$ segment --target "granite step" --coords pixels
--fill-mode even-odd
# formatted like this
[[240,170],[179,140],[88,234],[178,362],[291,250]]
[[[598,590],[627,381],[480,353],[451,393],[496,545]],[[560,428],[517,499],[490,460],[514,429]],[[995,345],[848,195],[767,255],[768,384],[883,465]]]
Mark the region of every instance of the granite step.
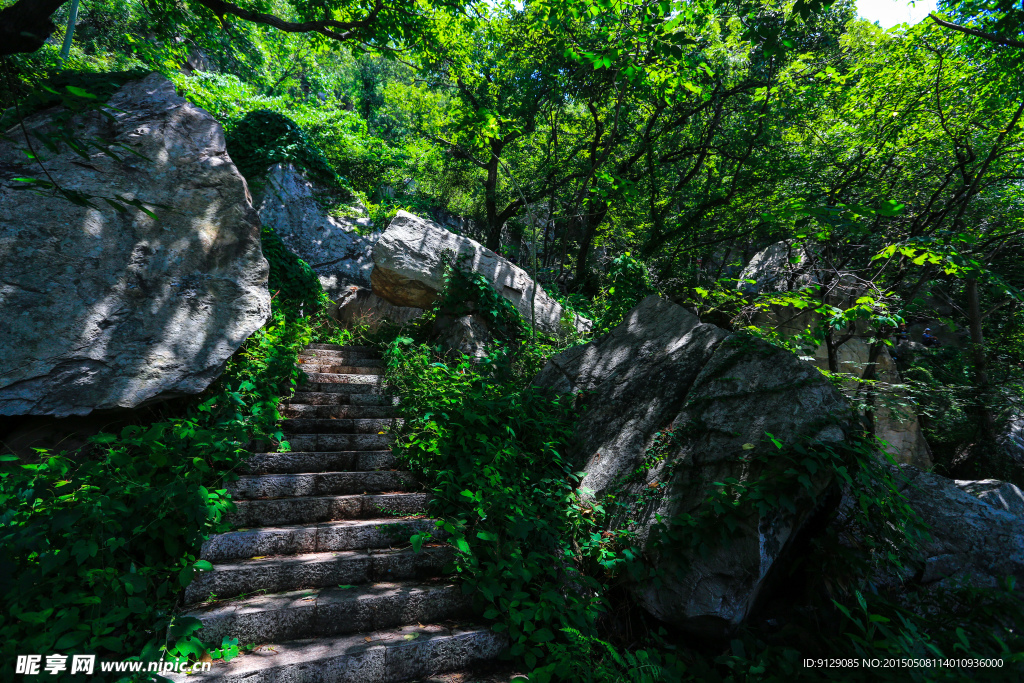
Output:
[[353,471],[388,470],[398,468],[398,461],[389,450],[359,450],[353,451],[320,452],[316,451],[306,452],[254,453],[242,466],[242,472],[249,474],[284,474]]
[[[384,394],[385,386],[381,383],[372,383],[374,376],[366,375],[346,375],[346,377],[353,377],[361,379],[361,381],[350,383],[328,382],[323,383],[310,380],[298,387],[296,394],[320,393],[341,394]],[[297,401],[294,396],[284,402],[289,403],[306,401]]]
[[339,359],[356,359],[381,360],[381,352],[376,349],[365,347],[345,347],[341,349],[305,349],[298,354],[299,362],[311,359],[327,359],[333,361]]
[[330,385],[334,387],[348,388],[344,391],[298,391],[289,398],[282,401],[280,406],[300,405],[333,406],[345,405],[358,406],[391,406],[398,405],[399,401],[397,397],[385,394],[373,388],[374,392],[364,393],[363,385]]
[[284,498],[302,496],[344,496],[356,494],[408,491],[420,488],[411,472],[395,470],[346,471],[281,474],[241,475],[238,480],[227,485],[227,490],[234,498],[247,500]]
[[399,418],[294,418],[282,420],[281,425],[282,431],[287,434],[376,434],[399,423]]
[[337,363],[300,363],[299,366],[307,375],[316,373],[321,374],[355,374],[378,375],[382,374],[380,361],[375,360],[362,363],[345,364]]
[[288,555],[374,548],[405,547],[413,534],[425,531],[433,532],[436,540],[443,540],[443,533],[438,530],[433,520],[419,516],[406,518],[332,521],[313,524],[286,525],[236,530],[212,536],[201,547],[200,558],[212,561],[262,557],[273,555]]
[[211,599],[212,594],[219,600],[261,592],[281,592],[300,589],[426,578],[442,574],[444,567],[454,559],[455,551],[451,546],[435,544],[423,546],[420,552],[414,552],[411,548],[397,549],[375,549],[311,553],[215,563],[212,570],[199,574],[185,590],[185,603],[192,604]]
[[392,405],[323,405],[294,403],[280,406],[279,410],[283,417],[293,419],[369,419],[392,418],[399,416],[398,409]]
[[290,451],[297,452],[326,451],[360,451],[367,450],[376,451],[389,449],[394,440],[394,435],[386,433],[384,434],[299,434],[287,436],[285,440],[289,447]]
[[250,527],[283,525],[349,519],[415,515],[424,513],[430,496],[425,493],[387,493],[369,495],[305,496],[264,500],[240,500],[235,502],[236,509],[227,515],[228,522],[237,527]]
[[471,602],[458,585],[448,581],[437,580],[424,582],[393,582],[305,589],[280,593],[271,593],[233,600],[194,610],[184,616],[199,619],[203,626],[195,634],[203,642],[220,643],[223,638],[237,638],[240,643],[263,643],[339,635],[393,628],[412,623],[425,623],[459,617],[465,614]]
[[343,345],[328,343],[311,343],[306,346],[305,351],[322,351],[353,352],[379,353],[378,348],[371,346],[349,345]]
[[383,377],[379,372],[369,373],[339,373],[307,372],[307,381],[299,388],[306,389],[311,385],[336,384],[378,386],[383,386]]
[[213,662],[210,672],[190,675],[177,673],[163,674],[177,683],[200,680],[221,683],[393,683],[418,680],[437,675],[467,669],[479,662],[498,657],[507,644],[507,637],[484,626],[448,624],[419,624],[340,637],[291,641],[261,645],[227,662],[220,660]]
[[[304,369],[319,365],[328,366],[375,367],[379,368],[383,366],[383,360],[377,357],[366,357],[355,355],[340,353],[335,355],[327,356],[308,356],[300,354],[297,359],[298,364]],[[320,352],[323,353],[333,353],[331,352]]]

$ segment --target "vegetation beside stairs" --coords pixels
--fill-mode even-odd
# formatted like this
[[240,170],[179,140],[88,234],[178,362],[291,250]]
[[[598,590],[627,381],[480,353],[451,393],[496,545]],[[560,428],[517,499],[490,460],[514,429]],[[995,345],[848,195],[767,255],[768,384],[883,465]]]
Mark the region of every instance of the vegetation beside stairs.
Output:
[[[212,569],[197,576],[186,590],[187,616],[200,620],[202,626],[194,635],[204,642],[256,645],[231,661],[218,660],[202,680],[257,682],[276,680],[386,682],[411,680],[464,668],[480,660],[496,657],[505,646],[505,636],[468,621],[470,604],[460,587],[442,573],[454,552],[446,543],[425,543],[416,553],[409,546],[410,535],[436,527],[424,514],[428,498],[410,473],[401,471],[389,448],[394,437],[386,430],[396,421],[395,398],[385,393],[379,357],[371,347],[313,343],[298,356],[309,380],[280,408],[289,452],[254,454],[230,489],[237,506],[230,519],[235,530],[213,536],[202,547],[201,559],[211,563]],[[196,676],[179,675],[174,680],[196,680]]]

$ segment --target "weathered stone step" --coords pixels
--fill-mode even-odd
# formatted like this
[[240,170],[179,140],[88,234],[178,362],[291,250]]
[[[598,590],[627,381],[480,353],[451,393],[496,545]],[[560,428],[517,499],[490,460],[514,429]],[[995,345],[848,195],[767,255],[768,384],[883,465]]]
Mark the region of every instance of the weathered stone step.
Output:
[[384,394],[376,387],[365,387],[365,385],[326,385],[343,390],[316,391],[304,389],[295,393],[291,398],[282,401],[281,405],[341,405],[364,406],[386,406],[397,405],[399,401],[397,397]]
[[397,408],[391,405],[324,405],[302,404],[288,404],[280,407],[281,414],[287,418],[328,419],[356,419],[391,418],[399,416]]
[[[297,388],[297,393],[320,393],[343,394],[383,394],[385,387],[380,383],[369,383],[375,376],[347,375],[347,377],[361,378],[361,381],[350,383],[327,382],[323,383],[311,380]],[[306,402],[304,401],[295,401],[294,396],[290,402]]]
[[458,585],[445,581],[423,583],[401,582],[369,584],[347,587],[317,588],[255,596],[189,612],[185,616],[199,619],[203,625],[195,634],[201,641],[220,643],[224,637],[238,638],[239,643],[263,643],[339,635],[393,628],[412,623],[432,622],[457,617],[465,613],[470,603]]
[[434,522],[427,517],[410,518],[336,521],[305,525],[287,525],[238,530],[212,536],[202,546],[200,557],[209,561],[249,558],[273,555],[288,555],[374,548],[404,547],[415,532],[432,531],[438,541],[443,539]]
[[419,487],[411,472],[384,470],[366,471],[244,475],[226,486],[233,497],[246,500],[306,496],[336,496],[367,493],[396,492]]
[[466,669],[481,661],[496,658],[506,646],[507,637],[482,626],[449,626],[426,624],[333,638],[301,640],[262,645],[227,662],[217,660],[206,674],[163,674],[177,683],[202,680],[229,683],[398,683]]
[[390,427],[398,422],[398,418],[358,418],[354,419],[308,418],[296,418],[283,420],[281,424],[282,431],[288,434],[376,434]]
[[300,554],[300,555],[244,560],[215,564],[212,570],[198,575],[185,590],[185,603],[192,604],[210,599],[212,593],[216,599],[224,599],[259,591],[282,592],[299,589],[425,578],[440,575],[454,556],[454,547],[437,544],[423,547],[419,553],[410,549],[378,549]]
[[382,374],[380,361],[373,360],[362,363],[345,364],[333,363],[300,363],[299,367],[308,375],[316,373],[325,374],[356,374],[377,375]]
[[320,353],[334,353],[334,355],[324,356],[311,356],[300,354],[297,359],[298,364],[304,369],[319,365],[332,366],[371,367],[382,367],[383,361],[378,357],[362,357],[355,355],[340,352],[336,353],[332,352],[317,352]]
[[369,495],[306,496],[268,500],[236,500],[236,510],[228,515],[228,522],[237,527],[269,526],[318,522],[335,520],[380,517],[391,515],[407,516],[424,513],[430,496],[424,493],[389,493]]
[[290,446],[290,450],[296,452],[319,451],[341,451],[382,450],[389,449],[394,439],[393,434],[297,434],[289,436],[285,439]]
[[383,379],[379,372],[375,372],[371,373],[337,373],[307,372],[307,381],[301,388],[307,390],[309,386],[316,384],[347,384],[351,385],[358,384],[374,386],[383,384]]
[[369,346],[347,345],[343,345],[328,343],[311,343],[306,346],[306,351],[310,350],[321,351],[335,351],[358,352],[377,353],[376,347]]
[[362,451],[262,453],[253,454],[242,466],[243,471],[249,474],[276,474],[379,470],[394,469],[398,467],[398,461],[389,450],[364,450]]
[[350,360],[364,359],[369,360],[381,360],[381,355],[378,350],[366,347],[345,347],[339,350],[311,349],[307,348],[297,355],[301,363],[313,359],[325,359],[332,362],[346,362]]

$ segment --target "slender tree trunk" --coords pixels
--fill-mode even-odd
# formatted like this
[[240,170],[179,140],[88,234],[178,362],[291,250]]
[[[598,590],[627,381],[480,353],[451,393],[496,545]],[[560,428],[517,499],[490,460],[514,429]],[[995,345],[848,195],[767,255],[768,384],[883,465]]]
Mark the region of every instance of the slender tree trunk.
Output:
[[979,418],[980,440],[980,454],[995,446],[997,436],[995,420],[992,408],[992,391],[987,369],[988,361],[985,349],[982,327],[983,317],[981,311],[977,277],[971,277],[966,280],[969,324],[977,401],[975,409]]
[[485,182],[485,206],[487,226],[487,240],[485,246],[494,251],[498,251],[500,247],[502,225],[498,222],[497,199],[499,160],[497,154],[492,155],[486,166],[487,176]]

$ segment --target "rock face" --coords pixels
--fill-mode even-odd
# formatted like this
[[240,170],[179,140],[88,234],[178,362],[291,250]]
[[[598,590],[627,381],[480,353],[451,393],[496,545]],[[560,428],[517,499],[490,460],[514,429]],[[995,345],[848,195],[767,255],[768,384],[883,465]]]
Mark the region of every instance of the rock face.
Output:
[[954,482],[957,487],[996,508],[1024,518],[1024,491],[1014,484],[993,479],[984,480],[958,480]]
[[344,290],[341,296],[337,301],[337,306],[332,314],[334,318],[347,327],[367,326],[371,331],[377,329],[381,324],[388,323],[401,325],[417,317],[423,313],[422,309],[395,306],[387,301],[375,295],[368,289],[356,286],[350,286]]
[[316,199],[316,188],[291,164],[277,164],[270,169],[258,206],[259,217],[263,224],[273,227],[286,246],[307,263],[317,274],[325,291],[332,300],[338,301],[351,285],[369,287],[373,263],[371,252],[377,236],[361,236],[356,228],[369,228],[369,219],[347,219],[330,216]]
[[537,328],[547,334],[562,337],[574,330],[581,333],[590,329],[590,321],[567,313],[559,304],[534,283],[525,271],[471,239],[453,234],[434,223],[400,210],[373,248],[374,267],[371,276],[373,293],[398,306],[429,308],[443,285],[444,255],[450,252],[457,267],[481,273],[489,279],[499,293],[512,302],[527,321],[531,320],[531,301],[535,295],[534,309]]
[[930,527],[932,539],[922,549],[924,556],[924,572],[919,578],[920,583],[926,585],[960,579],[968,579],[977,585],[994,586],[1008,575],[1024,581],[1024,518],[1009,509],[1019,509],[1021,492],[1017,487],[992,480],[978,481],[955,481],[910,467],[903,467],[903,473],[907,477],[901,488],[909,503]]
[[[50,176],[64,188],[92,195],[95,208],[77,206],[63,199],[14,190],[13,177],[43,175],[22,154],[23,138],[14,128],[6,133],[20,144],[0,143],[0,314],[5,322],[0,327],[0,415],[84,415],[96,409],[137,406],[145,402],[202,391],[222,371],[226,359],[269,317],[268,265],[261,252],[259,223],[243,179],[227,155],[222,128],[210,115],[176,95],[172,83],[157,73],[123,86],[109,101],[113,120],[94,114],[81,116],[81,139],[100,139],[108,146],[124,145],[147,158],[120,152],[120,160],[93,148],[87,161],[66,148],[57,154],[44,153],[44,164]],[[116,196],[155,205],[156,220],[133,207],[120,213],[100,198]],[[50,119],[46,111],[25,121],[29,129],[45,129]]]
[[852,417],[848,404],[815,367],[764,342],[704,324],[680,306],[651,295],[629,313],[618,327],[601,339],[552,357],[534,382],[559,392],[579,394],[584,409],[576,427],[573,454],[585,475],[581,485],[598,497],[612,492],[619,501],[645,497],[649,501],[613,518],[612,526],[623,527],[627,517],[637,521],[633,530],[658,569],[664,571],[663,582],[636,589],[638,599],[652,615],[701,635],[722,635],[741,623],[749,613],[772,567],[783,558],[831,480],[827,475],[818,476],[809,495],[793,511],[773,510],[745,518],[738,536],[713,547],[703,557],[687,549],[651,542],[657,519],[697,512],[715,484],[731,476],[742,482],[757,476],[750,458],[779,452],[764,436],[767,431],[783,444],[807,437],[826,444],[841,441]]
[[449,315],[439,315],[434,324],[432,332],[434,338],[446,348],[479,359],[487,355],[486,347],[492,338],[486,322],[481,316],[474,314],[469,314],[456,317]]
[[[875,436],[889,444],[888,451],[898,462],[928,469],[932,464],[931,453],[916,414],[911,407],[895,405],[899,397],[887,388],[903,383],[889,348],[881,348],[872,362],[871,355],[871,330],[857,328],[855,335],[837,348],[838,372],[864,378],[872,377],[879,382],[874,391],[888,392],[888,396],[874,396],[873,403],[872,425]],[[815,254],[789,241],[781,241],[770,246],[755,255],[741,273],[738,287],[749,294],[790,291],[823,281],[822,271],[818,270]],[[759,311],[752,322],[760,327],[770,328],[782,335],[791,337],[818,323],[821,317],[809,309],[799,313],[793,307],[773,306],[768,310]],[[861,295],[861,287],[847,275],[843,275],[829,300],[837,306]],[[830,369],[827,347],[823,343],[813,353],[815,363],[823,369]],[[852,380],[846,387],[850,392],[865,392],[865,385]]]

